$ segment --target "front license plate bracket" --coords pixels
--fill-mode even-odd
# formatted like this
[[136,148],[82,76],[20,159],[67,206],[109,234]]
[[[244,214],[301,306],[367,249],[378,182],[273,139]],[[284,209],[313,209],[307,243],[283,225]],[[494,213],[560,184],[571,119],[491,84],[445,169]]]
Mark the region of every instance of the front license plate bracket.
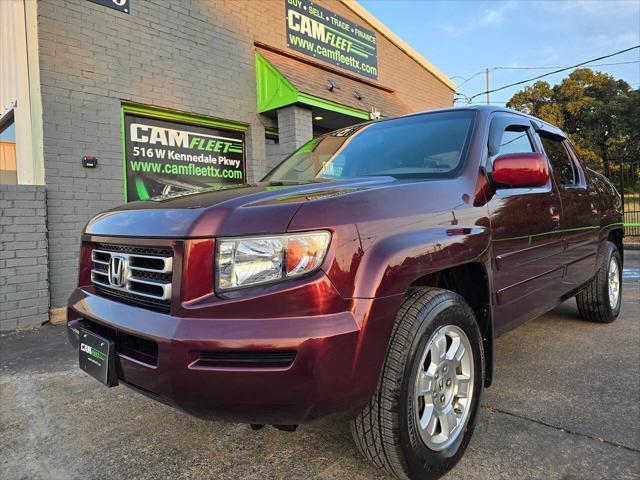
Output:
[[108,387],[112,387],[118,385],[118,381],[115,366],[115,341],[100,336],[88,330],[79,328],[79,365],[81,369]]

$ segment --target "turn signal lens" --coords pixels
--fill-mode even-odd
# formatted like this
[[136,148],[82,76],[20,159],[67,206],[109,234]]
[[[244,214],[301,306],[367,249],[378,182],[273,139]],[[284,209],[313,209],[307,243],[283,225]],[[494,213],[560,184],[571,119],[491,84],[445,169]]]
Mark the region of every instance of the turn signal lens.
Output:
[[218,239],[217,244],[216,257],[216,290],[221,291],[283,280],[302,276],[318,269],[325,257],[331,238],[331,234],[325,230],[298,234],[257,237]]
[[327,232],[319,232],[317,233],[289,237],[287,255],[287,269],[286,273],[288,277],[299,276],[314,270],[319,267],[323,260],[330,240],[330,234]]

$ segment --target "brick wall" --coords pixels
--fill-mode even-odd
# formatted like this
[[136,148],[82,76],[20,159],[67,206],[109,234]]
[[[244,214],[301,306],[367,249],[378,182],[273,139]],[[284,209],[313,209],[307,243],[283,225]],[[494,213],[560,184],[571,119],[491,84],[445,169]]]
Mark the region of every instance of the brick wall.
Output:
[[0,331],[11,330],[21,326],[40,325],[48,320],[49,298],[45,186],[15,185],[0,185]]
[[[123,202],[123,176],[120,105],[125,101],[247,123],[247,172],[249,182],[261,178],[281,156],[266,154],[263,119],[257,112],[254,41],[260,41],[286,50],[285,25],[285,0],[263,1],[196,1],[134,0],[128,15],[85,0],[39,0],[38,5],[38,30],[44,127],[45,180],[47,187],[49,239],[51,305],[63,306],[75,283],[80,232],[91,216]],[[419,109],[452,104],[452,92],[385,38],[378,34],[380,83],[396,90],[403,100]],[[364,21],[337,0],[320,0],[323,6],[364,26]],[[98,157],[98,168],[82,169],[81,158],[87,154]]]
[[[250,125],[247,135],[247,170],[249,181],[261,177],[268,169],[265,159],[264,127],[256,111],[255,59],[252,35],[244,27],[232,24],[228,10],[233,9],[238,16],[248,2],[231,2],[223,4],[206,1],[193,3],[137,0],[131,3],[131,14],[127,15],[85,0],[43,0],[38,3],[39,40],[44,126],[45,181],[47,185],[50,237],[51,302],[54,307],[63,305],[72,290],[76,276],[79,235],[86,222],[94,215],[123,202],[123,177],[120,106],[122,100],[246,123]],[[81,158],[86,155],[95,155],[99,161],[97,169],[82,169]]]
[[[380,33],[376,32],[378,56],[378,79],[375,83],[394,89],[399,97],[416,111],[453,106],[453,92],[445,85]],[[286,42],[285,7],[285,0],[262,0],[258,1],[236,1],[236,8],[229,9],[229,15],[233,18],[233,22],[238,22],[254,33],[255,40],[283,50],[288,50]],[[338,0],[314,0],[315,3],[353,22],[373,30],[363,19]],[[427,17],[425,19],[425,28],[432,28]]]

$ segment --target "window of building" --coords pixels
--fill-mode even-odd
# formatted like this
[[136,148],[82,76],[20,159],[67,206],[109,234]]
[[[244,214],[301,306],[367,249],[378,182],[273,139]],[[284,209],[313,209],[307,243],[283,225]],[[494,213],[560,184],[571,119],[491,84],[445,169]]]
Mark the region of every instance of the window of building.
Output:
[[562,139],[543,135],[540,136],[546,154],[548,158],[555,177],[558,184],[563,185],[571,185],[577,183],[577,179],[575,166],[564,145]]
[[11,116],[0,124],[0,184],[17,184],[17,171],[16,148],[16,140],[15,123],[12,113]]

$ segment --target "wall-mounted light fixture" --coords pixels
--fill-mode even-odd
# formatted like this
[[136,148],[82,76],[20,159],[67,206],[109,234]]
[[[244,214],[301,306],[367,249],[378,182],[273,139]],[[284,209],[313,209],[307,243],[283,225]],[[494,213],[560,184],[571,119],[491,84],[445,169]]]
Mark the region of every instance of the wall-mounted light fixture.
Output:
[[336,82],[334,80],[330,79],[328,81],[329,84],[328,89],[331,93],[332,92],[337,89],[341,89],[340,88]]

